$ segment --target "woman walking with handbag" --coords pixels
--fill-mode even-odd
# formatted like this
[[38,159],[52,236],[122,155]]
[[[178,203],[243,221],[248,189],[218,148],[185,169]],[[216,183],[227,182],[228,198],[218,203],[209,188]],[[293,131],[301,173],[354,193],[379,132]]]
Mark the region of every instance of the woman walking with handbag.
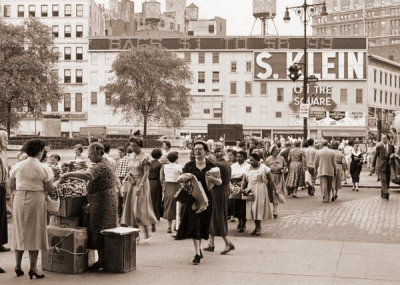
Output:
[[29,275],[31,280],[35,276],[38,280],[46,276],[39,273],[37,269],[37,261],[39,250],[43,250],[48,249],[47,222],[46,192],[53,192],[55,189],[51,181],[53,177],[51,172],[46,169],[44,164],[40,162],[45,151],[45,144],[43,140],[35,139],[27,142],[23,148],[29,158],[18,163],[11,169],[9,182],[11,190],[16,190],[13,203],[13,232],[12,247],[15,251],[16,263],[15,272],[18,277],[24,275],[21,265],[23,254],[25,250],[29,251],[30,267]]
[[351,154],[350,172],[352,179],[353,185],[353,189],[351,190],[359,191],[359,185],[360,175],[362,168],[363,161],[362,160],[362,153],[357,142],[355,142]]
[[[205,158],[208,151],[208,145],[203,141],[196,141],[194,144],[194,153],[195,159],[187,163],[184,167],[183,172],[193,174],[200,183],[207,197],[209,205],[204,211],[198,213],[191,208],[184,206],[182,221],[179,227],[176,238],[177,240],[191,238],[193,241],[195,251],[195,255],[192,264],[197,265],[203,257],[201,250],[201,239],[208,240],[209,236],[210,221],[212,206],[211,202],[212,200],[211,194],[208,189],[205,176],[207,171],[216,166]],[[218,182],[215,178],[212,177],[209,179]]]

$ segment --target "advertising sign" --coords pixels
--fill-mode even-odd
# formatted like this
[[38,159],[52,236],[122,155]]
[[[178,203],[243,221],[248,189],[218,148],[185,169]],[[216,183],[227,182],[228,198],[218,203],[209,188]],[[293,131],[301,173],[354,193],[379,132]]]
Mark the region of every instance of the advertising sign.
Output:
[[310,105],[308,104],[300,104],[300,118],[307,118],[309,117]]
[[316,83],[312,83],[308,85],[307,96],[307,102],[304,102],[303,93],[303,86],[297,86],[293,88],[293,101],[288,105],[295,111],[299,110],[299,106],[304,103],[307,103],[314,107],[321,107],[327,110],[333,110],[337,105],[332,99],[332,86],[318,85]]
[[[367,53],[364,51],[310,51],[308,54],[308,74],[313,74],[316,78],[324,80],[342,80],[346,79],[359,80],[366,80],[366,69]],[[254,52],[254,80],[289,80],[288,75],[288,68],[292,65],[303,61],[303,52],[290,51],[282,52]],[[298,79],[302,80],[303,76]]]
[[[365,127],[367,122],[366,120],[366,116],[364,112],[347,112],[342,111],[336,112],[328,112],[330,111],[322,112],[315,112],[311,111],[310,114],[310,118],[308,121],[309,126],[320,127],[336,126],[351,127]],[[303,120],[300,116],[300,112],[292,111],[290,114],[290,126],[303,126]]]

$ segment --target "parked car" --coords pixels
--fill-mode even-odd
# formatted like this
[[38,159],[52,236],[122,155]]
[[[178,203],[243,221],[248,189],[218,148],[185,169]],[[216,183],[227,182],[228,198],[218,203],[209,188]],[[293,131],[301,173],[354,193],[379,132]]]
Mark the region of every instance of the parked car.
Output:
[[171,147],[176,147],[183,148],[185,144],[185,139],[183,136],[165,135],[157,139],[160,143],[164,141],[168,141],[171,143]]

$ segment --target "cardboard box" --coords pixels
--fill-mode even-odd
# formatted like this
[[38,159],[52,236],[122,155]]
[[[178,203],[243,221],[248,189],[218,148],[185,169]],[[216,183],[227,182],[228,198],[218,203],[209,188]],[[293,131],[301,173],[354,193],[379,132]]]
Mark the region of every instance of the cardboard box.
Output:
[[80,218],[79,216],[75,217],[69,217],[67,218],[59,216],[53,215],[50,217],[49,225],[54,226],[69,228],[75,228],[80,226]]
[[63,228],[55,226],[48,226],[47,229],[50,249],[42,251],[42,266],[43,270],[62,273],[81,273],[87,270],[88,266],[88,252],[87,254],[88,239],[87,228]]
[[118,227],[113,229],[104,230],[101,232],[104,236],[105,256],[104,266],[104,270],[108,272],[119,273],[125,273],[136,269],[136,239],[139,234],[139,229],[130,228],[122,227]]

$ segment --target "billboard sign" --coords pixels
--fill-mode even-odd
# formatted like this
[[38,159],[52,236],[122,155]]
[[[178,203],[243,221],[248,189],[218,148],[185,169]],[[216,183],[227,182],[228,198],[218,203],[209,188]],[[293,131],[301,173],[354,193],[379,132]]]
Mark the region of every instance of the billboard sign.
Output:
[[[308,74],[314,76],[319,79],[326,80],[366,80],[366,67],[367,55],[366,51],[310,51],[308,54]],[[295,63],[303,62],[304,51],[290,51],[280,52],[268,51],[258,52],[254,52],[254,80],[289,80],[288,75],[288,68]],[[302,80],[303,76],[298,79]]]

